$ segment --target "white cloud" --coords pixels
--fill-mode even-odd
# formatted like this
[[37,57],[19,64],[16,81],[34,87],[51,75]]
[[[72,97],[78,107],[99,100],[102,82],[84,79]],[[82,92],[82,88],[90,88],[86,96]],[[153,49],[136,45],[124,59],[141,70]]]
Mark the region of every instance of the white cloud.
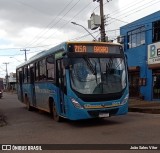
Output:
[[[24,61],[24,52],[20,52],[20,48],[28,47],[43,46],[45,47],[32,48],[28,48],[31,50],[28,53],[28,58],[38,52],[35,51],[46,49],[66,40],[71,40],[74,38],[87,34],[87,32],[82,28],[78,26],[73,25],[69,22],[73,21],[83,25],[87,28],[87,21],[93,11],[97,14],[99,14],[99,5],[97,2],[93,2],[93,0],[57,0],[59,1],[51,0],[0,0],[0,67],[4,68],[3,62],[11,62],[8,66],[9,72],[15,71],[15,66],[19,64],[18,60]],[[107,34],[110,38],[115,38],[119,33],[119,31],[113,29],[118,29],[127,22],[131,22],[142,17],[159,10],[159,0],[151,1],[153,0],[136,0],[138,1],[130,0],[128,1],[124,0],[112,0],[108,3],[104,0],[104,14],[109,16],[107,24],[106,28]],[[83,37],[79,40],[92,40],[91,36]],[[16,49],[2,50],[2,48],[18,48]],[[14,58],[8,58],[12,55],[15,55]],[[1,68],[0,70],[0,77],[2,77]],[[99,32],[94,34],[94,36],[97,36]],[[7,56],[1,56],[3,55],[9,55]]]

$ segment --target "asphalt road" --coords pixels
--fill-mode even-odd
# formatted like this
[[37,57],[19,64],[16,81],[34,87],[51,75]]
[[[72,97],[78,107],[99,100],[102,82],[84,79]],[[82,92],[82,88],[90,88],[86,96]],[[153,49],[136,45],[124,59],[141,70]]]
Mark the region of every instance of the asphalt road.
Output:
[[[3,98],[0,101],[0,110],[7,118],[7,125],[0,128],[0,144],[160,144],[160,114],[153,114],[133,113],[129,113],[125,116],[119,116],[98,120],[73,121],[65,120],[64,122],[60,123],[55,122],[50,116],[49,114],[43,112],[35,111],[30,112],[26,109],[24,104],[20,103],[17,99],[17,94],[7,94],[5,93]],[[129,152],[127,151],[120,151],[123,152]],[[64,152],[63,150],[58,152]],[[75,152],[81,152],[80,150]],[[100,152],[99,150],[94,152]],[[100,151],[103,152],[108,152],[106,151]],[[89,151],[85,151],[88,153]]]

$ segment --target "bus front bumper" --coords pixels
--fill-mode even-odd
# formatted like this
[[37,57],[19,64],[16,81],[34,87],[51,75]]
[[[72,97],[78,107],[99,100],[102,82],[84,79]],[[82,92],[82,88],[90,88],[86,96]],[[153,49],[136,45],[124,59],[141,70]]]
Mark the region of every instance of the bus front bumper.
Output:
[[100,109],[77,109],[79,108],[70,109],[73,111],[69,111],[68,118],[71,120],[79,120],[84,119],[99,118],[105,118],[113,116],[122,115],[124,115],[128,113],[128,103],[125,104],[117,107],[106,108]]

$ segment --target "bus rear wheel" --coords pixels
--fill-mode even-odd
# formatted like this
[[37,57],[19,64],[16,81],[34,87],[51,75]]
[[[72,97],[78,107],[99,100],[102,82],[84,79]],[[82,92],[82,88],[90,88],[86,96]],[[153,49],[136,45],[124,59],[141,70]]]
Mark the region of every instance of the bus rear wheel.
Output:
[[28,97],[29,96],[25,96],[25,103],[28,111],[31,111],[32,110],[32,106],[31,108],[30,103]]
[[61,117],[58,115],[57,110],[54,102],[53,104],[53,118],[56,122],[60,122],[61,121]]

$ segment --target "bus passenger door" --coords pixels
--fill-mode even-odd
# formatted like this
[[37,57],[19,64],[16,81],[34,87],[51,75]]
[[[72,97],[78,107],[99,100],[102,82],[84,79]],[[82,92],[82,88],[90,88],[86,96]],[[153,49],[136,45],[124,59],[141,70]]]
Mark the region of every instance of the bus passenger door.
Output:
[[56,77],[57,85],[59,88],[59,96],[60,108],[60,112],[63,114],[65,114],[65,102],[64,95],[66,92],[66,87],[65,83],[66,85],[65,81],[66,83],[65,76],[65,70],[63,66],[63,61],[64,60],[60,59],[56,61],[56,65],[57,65],[56,69],[57,73],[56,71]]
[[31,92],[31,102],[34,107],[36,107],[36,100],[35,87],[34,73],[34,67],[30,67],[30,78],[31,90],[30,88]]

